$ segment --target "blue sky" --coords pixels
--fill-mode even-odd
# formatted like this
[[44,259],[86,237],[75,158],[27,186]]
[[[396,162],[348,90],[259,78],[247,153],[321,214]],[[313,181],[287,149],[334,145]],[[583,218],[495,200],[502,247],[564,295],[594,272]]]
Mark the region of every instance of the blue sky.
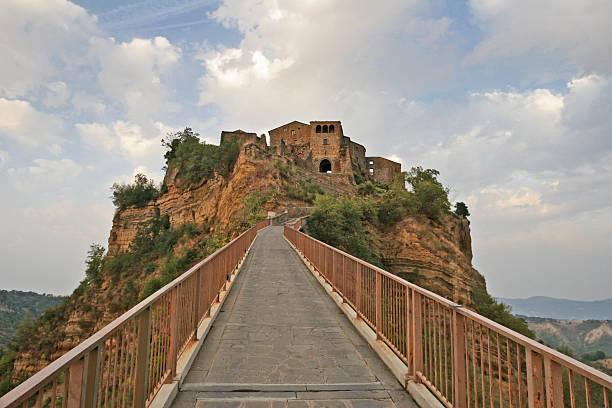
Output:
[[369,153],[401,160],[405,169],[415,165],[439,169],[454,201],[465,201],[470,207],[475,267],[486,276],[491,293],[505,297],[541,295],[579,299],[609,298],[612,286],[612,118],[612,3],[606,0],[480,0],[460,1],[388,0],[384,2],[333,0],[188,1],[148,0],[133,2],[118,1],[6,0],[0,12],[0,209],[1,288],[68,294],[83,277],[85,254],[91,242],[106,244],[114,210],[109,197],[113,181],[128,181],[139,171],[161,180],[163,161],[160,140],[168,132],[190,126],[210,142],[217,142],[221,130],[243,129],[262,133],[290,120],[341,120],[346,134],[367,147]]

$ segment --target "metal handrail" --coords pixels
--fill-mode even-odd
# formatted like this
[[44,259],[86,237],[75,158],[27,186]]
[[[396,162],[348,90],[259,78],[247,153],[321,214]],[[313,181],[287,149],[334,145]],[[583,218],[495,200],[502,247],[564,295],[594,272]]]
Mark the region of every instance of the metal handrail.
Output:
[[284,235],[304,257],[332,287],[355,311],[356,315],[376,331],[377,339],[387,344],[407,366],[410,378],[426,385],[448,408],[513,406],[546,407],[564,407],[565,402],[573,408],[581,398],[588,407],[610,407],[612,378],[604,373],[503,326],[464,307],[298,231],[290,226],[285,226]]
[[54,408],[58,402],[63,407],[84,407],[121,406],[143,407],[149,404],[163,384],[174,379],[178,359],[188,343],[195,340],[198,325],[209,315],[213,305],[220,300],[218,295],[226,288],[228,276],[234,273],[254,240],[258,230],[269,225],[269,220],[263,220],[224,246],[154,293],[0,398],[0,407],[41,407],[48,403]]

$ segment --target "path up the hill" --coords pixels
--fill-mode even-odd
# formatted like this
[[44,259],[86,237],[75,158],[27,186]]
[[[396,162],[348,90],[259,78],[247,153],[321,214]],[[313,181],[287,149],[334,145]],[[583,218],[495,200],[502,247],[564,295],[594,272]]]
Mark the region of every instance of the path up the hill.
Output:
[[262,407],[356,407],[388,408],[401,407],[416,407],[411,398],[357,332],[283,238],[283,227],[268,227],[260,232],[224,305],[204,343],[174,403],[173,408]]

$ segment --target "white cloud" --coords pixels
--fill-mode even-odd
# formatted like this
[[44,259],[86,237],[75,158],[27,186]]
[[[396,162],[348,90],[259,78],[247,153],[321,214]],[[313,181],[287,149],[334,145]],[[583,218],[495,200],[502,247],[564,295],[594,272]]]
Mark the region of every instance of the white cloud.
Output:
[[82,92],[75,92],[71,99],[71,103],[74,108],[79,111],[93,114],[94,115],[99,118],[103,117],[106,111],[106,105],[102,102],[100,97]]
[[113,150],[117,144],[116,138],[111,131],[106,125],[99,123],[76,123],[75,127],[82,141],[88,145],[97,148],[101,148],[107,151]]
[[482,42],[476,47],[466,61],[486,63],[501,58],[527,55],[531,53],[539,57],[544,56],[550,60],[554,58],[568,62],[588,72],[612,73],[612,39],[609,28],[609,23],[612,18],[612,2],[605,0],[582,1],[566,0],[545,1],[519,0],[471,0],[470,5],[475,18],[482,26],[486,33]]
[[[206,71],[199,81],[200,104],[215,104],[222,112],[221,125],[248,127],[259,130],[271,125],[270,120],[286,121],[296,119],[342,118],[346,123],[369,130],[367,123],[379,113],[384,115],[393,99],[398,100],[400,92],[406,96],[439,87],[447,81],[454,45],[448,39],[450,23],[448,18],[433,18],[428,4],[420,0],[408,1],[395,0],[383,2],[374,7],[367,1],[348,2],[337,0],[326,2],[263,1],[248,5],[240,1],[228,0],[208,16],[227,27],[238,29],[244,37],[237,48],[204,46],[198,57]],[[381,63],[387,68],[381,76]]]
[[56,108],[65,104],[71,94],[65,82],[60,81],[56,81],[46,85],[46,93],[42,102],[45,106],[50,107]]
[[181,49],[173,45],[165,37],[156,37],[152,39],[144,39],[136,38],[129,42],[116,43],[114,39],[94,39],[93,44],[93,51],[101,63],[101,70],[98,76],[100,85],[107,96],[122,103],[132,117],[141,118],[149,114],[155,113],[163,107],[167,110],[172,107],[167,98],[168,91],[164,83],[164,76],[170,73],[180,59],[182,53]]
[[7,170],[10,180],[16,188],[34,191],[42,187],[47,187],[50,185],[63,185],[68,184],[70,180],[78,176],[82,172],[82,167],[77,163],[70,159],[49,160],[45,159],[34,159],[34,165],[20,168],[10,168]]
[[141,125],[125,121],[115,121],[109,125],[98,123],[81,123],[75,125],[77,132],[84,143],[97,149],[102,149],[106,151],[118,151],[126,157],[133,159],[149,158],[158,159],[163,156],[161,144],[161,140],[167,133],[176,131],[176,129],[160,122],[149,124],[144,128]]
[[9,100],[4,98],[0,98],[0,134],[4,133],[7,136],[27,146],[34,147],[53,144],[62,140],[59,134],[63,127],[61,120],[56,116],[41,112],[32,107],[29,102],[20,100]]
[[60,66],[70,69],[86,61],[85,56],[88,46],[88,38],[97,31],[95,25],[96,19],[88,14],[84,9],[68,1],[62,0],[35,0],[31,1],[11,0],[3,0],[0,16],[0,32],[3,39],[0,49],[0,84],[0,94],[10,98],[23,97],[58,73]]
[[0,149],[0,167],[3,167],[6,162],[10,160],[10,155],[7,151],[3,150]]

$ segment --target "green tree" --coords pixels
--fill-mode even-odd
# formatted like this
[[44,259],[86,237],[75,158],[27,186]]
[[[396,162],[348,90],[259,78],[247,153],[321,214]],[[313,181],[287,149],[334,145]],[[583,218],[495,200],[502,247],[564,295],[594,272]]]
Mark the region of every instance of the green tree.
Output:
[[199,143],[199,133],[194,132],[191,128],[187,127],[182,131],[178,131],[174,133],[168,133],[166,138],[161,141],[162,146],[166,148],[166,151],[164,155],[165,161],[167,166],[171,160],[175,158],[179,146],[183,143],[192,142]]
[[380,265],[370,243],[369,231],[366,227],[366,223],[374,221],[377,212],[371,201],[355,197],[338,199],[331,196],[317,196],[314,209],[308,220],[308,229],[312,236],[328,244],[343,250],[355,256],[373,264]]
[[103,266],[103,259],[105,251],[105,248],[101,245],[93,243],[90,246],[87,257],[85,262],[87,266],[85,272],[88,285],[97,284],[101,283],[101,274]]
[[438,170],[432,169],[426,169],[419,166],[411,168],[406,174],[406,180],[411,186],[414,193],[418,212],[421,213],[434,220],[438,220],[443,215],[450,211],[450,203],[448,199],[448,190],[437,180],[437,176],[440,174]]
[[111,188],[112,192],[112,200],[114,205],[119,209],[123,210],[130,206],[143,207],[149,202],[157,198],[159,191],[152,180],[148,179],[144,174],[136,174],[133,184],[122,184],[114,183]]
[[461,217],[463,217],[467,218],[470,214],[467,205],[463,202],[456,202],[455,205],[455,214]]

